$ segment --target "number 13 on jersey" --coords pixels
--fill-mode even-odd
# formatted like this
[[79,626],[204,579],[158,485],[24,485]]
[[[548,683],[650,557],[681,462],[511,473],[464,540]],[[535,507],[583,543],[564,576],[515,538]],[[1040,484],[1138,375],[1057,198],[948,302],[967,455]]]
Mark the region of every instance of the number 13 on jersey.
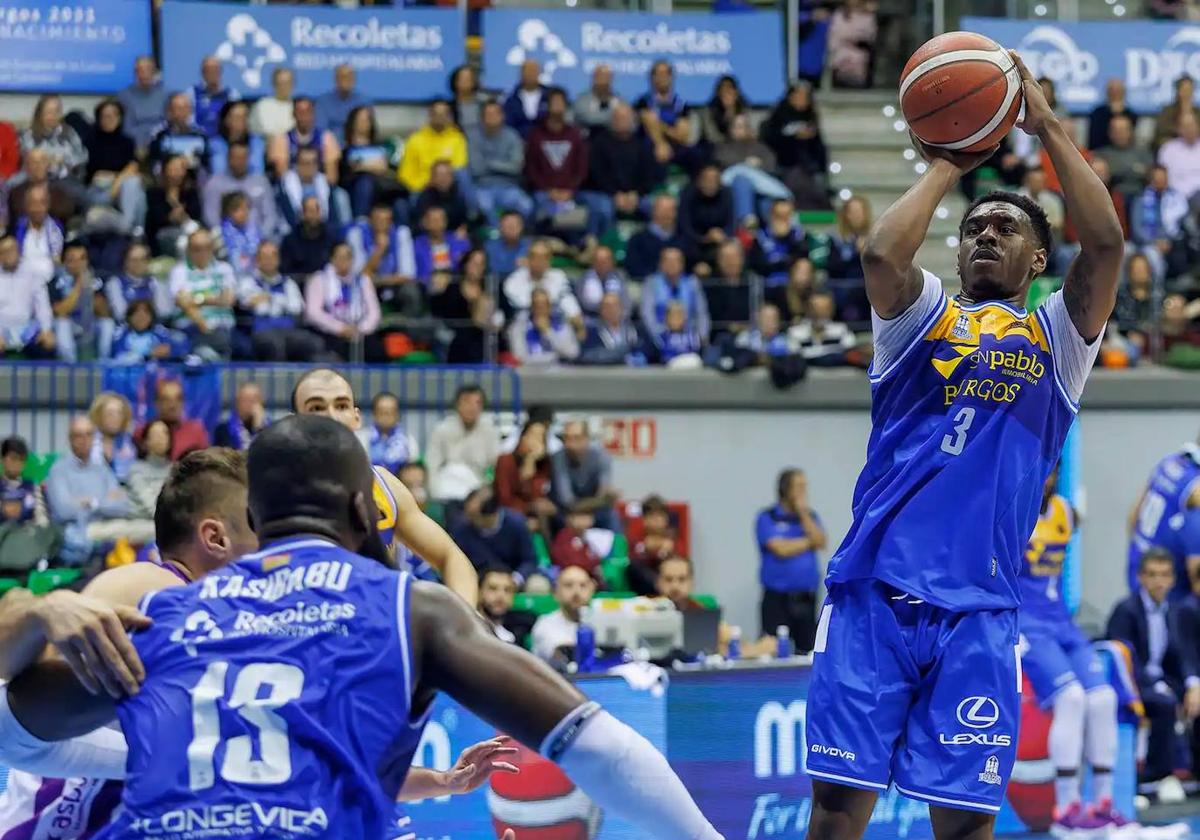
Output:
[[258,750],[254,749],[254,736],[247,734],[231,738],[226,742],[220,777],[235,784],[282,784],[290,778],[292,770],[287,722],[276,713],[279,708],[300,697],[303,689],[304,675],[300,668],[290,664],[261,662],[248,664],[237,673],[231,692],[226,697],[226,679],[231,664],[224,661],[213,661],[192,691],[192,712],[193,738],[187,749],[190,788],[195,792],[214,786],[217,773],[215,753],[222,739],[218,701],[223,701],[257,732]]
[[949,454],[957,456],[962,453],[967,439],[967,435],[975,418],[976,409],[972,407],[963,407],[953,416],[954,425],[951,433],[944,435],[941,444],[941,450]]

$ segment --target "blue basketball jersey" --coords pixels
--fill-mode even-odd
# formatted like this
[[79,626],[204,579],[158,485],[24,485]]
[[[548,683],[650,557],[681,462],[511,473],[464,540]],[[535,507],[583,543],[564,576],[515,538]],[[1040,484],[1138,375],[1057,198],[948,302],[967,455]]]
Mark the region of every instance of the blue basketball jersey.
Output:
[[911,308],[892,320],[873,316],[876,353],[869,375],[872,388],[872,426],[866,461],[853,496],[853,525],[830,563],[829,583],[874,578],[945,609],[958,611],[1015,608],[1020,601],[1017,580],[1026,544],[1036,522],[1045,479],[1057,459],[1078,408],[1077,400],[1101,342],[1085,343],[1072,324],[1059,291],[1033,314],[997,301],[972,306],[946,296],[937,277],[925,271],[923,292]]
[[1163,458],[1154,468],[1139,506],[1128,553],[1131,587],[1137,590],[1136,575],[1141,555],[1151,547],[1160,547],[1170,551],[1177,561],[1177,588],[1187,591],[1186,571],[1182,566],[1186,550],[1184,535],[1189,529],[1184,528],[1188,512],[1188,500],[1200,476],[1200,447],[1189,442],[1179,450]]
[[142,607],[155,623],[133,638],[148,675],[141,692],[118,705],[118,715],[129,746],[127,781],[119,814],[102,837],[208,838],[230,836],[382,839],[391,828],[394,801],[420,738],[426,714],[414,714],[408,618],[411,578],[319,538],[284,540],[189,585],[151,595]]
[[1066,550],[1074,531],[1074,515],[1070,505],[1063,496],[1053,495],[1044,511],[1040,514],[1025,551],[1019,581],[1021,598],[1020,623],[1023,632],[1028,626],[1070,622],[1070,615],[1062,598],[1061,583]]

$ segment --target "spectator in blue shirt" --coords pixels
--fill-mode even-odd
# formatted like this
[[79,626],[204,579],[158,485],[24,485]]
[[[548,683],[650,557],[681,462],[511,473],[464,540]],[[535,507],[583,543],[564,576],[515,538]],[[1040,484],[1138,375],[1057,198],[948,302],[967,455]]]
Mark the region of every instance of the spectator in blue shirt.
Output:
[[294,279],[280,273],[280,250],[276,244],[268,240],[259,244],[256,256],[256,268],[252,275],[239,279],[237,296],[240,307],[253,315],[251,340],[255,358],[260,361],[283,362],[312,362],[324,355],[324,344],[318,335],[300,326],[305,304],[302,292]]
[[663,164],[672,162],[689,171],[695,171],[703,161],[705,149],[694,137],[691,112],[686,100],[675,91],[674,69],[670,62],[661,59],[654,62],[650,71],[650,90],[633,104],[640,116],[644,132],[653,144],[656,159]]
[[702,361],[699,355],[704,346],[700,333],[688,323],[685,306],[677,300],[667,303],[664,329],[656,337],[658,363],[672,367],[691,368],[701,367]]
[[315,103],[317,123],[318,128],[341,134],[352,110],[369,104],[355,89],[356,76],[353,67],[348,64],[340,64],[334,68],[334,88],[316,98]]
[[235,90],[222,84],[222,66],[220,60],[210,55],[202,60],[200,68],[202,83],[189,87],[184,93],[190,98],[195,118],[195,124],[209,137],[215,137],[220,126],[220,117],[224,108],[229,102],[240,100],[240,94]]
[[696,276],[685,272],[685,259],[682,251],[674,247],[666,247],[659,256],[659,271],[645,280],[640,306],[642,324],[656,341],[666,330],[667,311],[670,304],[679,303],[684,311],[687,329],[696,331],[703,340],[707,340],[711,325],[706,298]]
[[163,360],[183,357],[187,351],[187,341],[182,335],[156,322],[153,304],[148,298],[137,298],[130,303],[126,314],[127,322],[118,328],[112,343],[111,354],[112,361],[123,364],[139,364],[153,360]]
[[524,219],[521,214],[515,211],[506,211],[500,217],[497,231],[499,235],[494,239],[490,239],[484,243],[484,250],[487,255],[489,270],[500,277],[506,277],[513,273],[525,259],[530,243],[529,237],[525,236]]
[[248,196],[240,191],[234,191],[224,195],[221,200],[221,213],[222,219],[220,230],[227,261],[233,268],[235,275],[239,278],[250,276],[254,271],[257,252],[260,244],[264,238],[263,232],[250,217],[250,204]]
[[798,653],[806,653],[812,650],[816,631],[816,598],[820,577],[816,552],[826,546],[826,535],[819,518],[809,506],[807,478],[802,470],[793,468],[781,471],[777,483],[777,504],[758,513],[755,529],[761,560],[760,579],[764,591],[760,609],[763,635],[775,635],[778,627],[787,626]]
[[447,231],[448,222],[446,211],[440,206],[431,206],[426,209],[422,218],[423,234],[415,238],[413,245],[416,269],[416,279],[427,288],[432,283],[435,274],[452,275],[463,256],[471,248],[468,240],[454,231]]
[[143,243],[135,241],[128,246],[125,252],[122,272],[109,278],[105,286],[105,295],[112,318],[119,324],[126,321],[128,307],[135,300],[147,300],[153,305],[153,314],[160,317],[169,315],[174,307],[165,284],[149,273],[150,249]]
[[194,121],[191,100],[186,93],[175,93],[168,99],[166,109],[166,123],[154,136],[147,156],[156,168],[160,168],[169,158],[182,157],[187,159],[189,172],[196,177],[200,170],[208,168],[210,155],[208,136],[196,126]]
[[248,172],[253,175],[266,175],[266,144],[262,136],[249,132],[249,104],[241,100],[227,102],[220,112],[218,132],[210,137],[208,169],[211,175],[220,175],[228,172],[228,156],[231,146],[236,143],[246,144],[248,151]]
[[525,514],[501,506],[491,487],[486,486],[473,491],[464,501],[463,520],[451,529],[451,536],[477,569],[498,566],[512,570],[518,586],[523,586],[539,568]]
[[527,59],[521,64],[520,79],[517,85],[505,100],[503,106],[506,124],[513,128],[524,138],[532,127],[545,116],[547,108],[546,95],[548,88],[540,82],[541,67],[535,59]]
[[399,399],[394,393],[383,391],[373,397],[371,405],[371,423],[359,433],[372,463],[383,467],[396,475],[402,465],[418,460],[420,454],[415,440],[406,430],[401,420]]
[[52,517],[65,528],[66,542],[64,553],[70,559],[79,562],[86,560],[96,546],[125,536],[132,544],[140,545],[154,540],[154,527],[152,521],[133,518],[128,496],[107,464],[92,457],[91,450],[95,429],[90,419],[81,415],[72,419],[69,430],[70,452],[59,457],[49,471],[45,486]]
[[114,327],[112,320],[107,315],[107,303],[101,294],[102,284],[90,269],[87,249],[82,242],[72,242],[65,245],[62,265],[50,282],[47,289],[55,321],[55,332],[60,360],[71,362],[105,357],[112,340]]

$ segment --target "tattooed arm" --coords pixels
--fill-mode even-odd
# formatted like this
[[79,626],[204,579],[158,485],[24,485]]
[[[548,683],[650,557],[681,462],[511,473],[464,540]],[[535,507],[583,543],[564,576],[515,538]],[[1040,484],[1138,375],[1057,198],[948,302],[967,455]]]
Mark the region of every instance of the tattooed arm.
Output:
[[1064,303],[1078,333],[1089,343],[1100,334],[1115,304],[1116,290],[1124,255],[1123,234],[1109,191],[1077,149],[1074,139],[1054,115],[1039,85],[1017,55],[1012,53],[1021,73],[1025,103],[1024,131],[1039,137],[1061,181],[1066,201],[1066,208],[1078,235],[1081,251],[1068,269],[1063,288]]

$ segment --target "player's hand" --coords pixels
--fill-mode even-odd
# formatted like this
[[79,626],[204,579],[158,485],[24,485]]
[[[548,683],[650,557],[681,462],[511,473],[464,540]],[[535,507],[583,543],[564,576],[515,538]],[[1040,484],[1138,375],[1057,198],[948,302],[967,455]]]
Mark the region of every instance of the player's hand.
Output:
[[507,745],[509,738],[503,735],[496,738],[478,743],[464,750],[453,767],[445,773],[445,791],[452,795],[470,793],[485,784],[494,772],[519,773],[518,767],[507,761],[496,759],[500,756],[509,756],[517,753],[519,749]]
[[1010,50],[1009,53],[1016,65],[1020,76],[1024,101],[1024,116],[1017,126],[1030,135],[1038,135],[1048,126],[1056,123],[1057,119],[1041,87],[1015,50]]
[[1186,716],[1189,720],[1193,720],[1200,716],[1200,685],[1193,685],[1186,690],[1183,701],[1183,709]]
[[39,601],[35,614],[40,622],[44,636],[70,666],[82,685],[94,695],[102,690],[115,698],[136,694],[145,676],[143,664],[126,633],[127,629],[150,627],[151,620],[134,608],[123,605],[113,606],[77,593],[59,590],[48,594]]
[[960,175],[966,174],[984,163],[992,157],[997,149],[999,144],[981,152],[973,153],[956,152],[924,143],[910,130],[910,139],[919,155],[928,163],[932,165],[935,160],[946,161],[958,169]]

